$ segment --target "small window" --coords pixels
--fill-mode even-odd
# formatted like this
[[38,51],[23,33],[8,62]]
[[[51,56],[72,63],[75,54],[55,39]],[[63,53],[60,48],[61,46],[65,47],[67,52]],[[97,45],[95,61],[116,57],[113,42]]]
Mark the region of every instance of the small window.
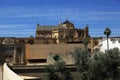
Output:
[[46,63],[47,61],[47,59],[30,59],[29,62],[32,63]]
[[31,39],[29,40],[28,41],[29,44],[34,44],[34,40]]

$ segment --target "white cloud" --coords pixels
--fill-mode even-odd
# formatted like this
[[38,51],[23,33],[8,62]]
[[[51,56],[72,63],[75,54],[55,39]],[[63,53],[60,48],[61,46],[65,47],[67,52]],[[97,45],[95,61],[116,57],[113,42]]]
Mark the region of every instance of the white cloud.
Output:
[[2,25],[0,25],[0,28],[17,28],[30,26],[30,24],[6,24],[8,25],[4,24]]
[[11,37],[9,36],[18,37],[19,36],[20,37],[24,37],[28,36],[29,38],[30,35],[35,36],[35,31],[33,30],[0,30],[0,37],[3,37],[1,36],[6,37],[6,36]]
[[81,10],[77,8],[70,9],[68,8],[60,9],[62,8],[53,9],[55,8],[42,8],[28,7],[30,8],[24,7],[10,7],[8,8],[0,9],[0,13],[1,11],[0,16],[1,16],[0,18],[27,18],[38,17],[42,18],[55,19],[61,18],[70,17],[70,19],[75,20],[110,20],[112,16],[113,17],[114,16],[113,20],[114,19],[115,20],[119,20],[120,18],[120,13],[119,11],[117,12],[118,11],[114,12],[108,12],[110,11],[106,12],[108,11],[105,12],[85,10]]
[[[3,36],[3,37],[10,36],[16,37],[20,36],[18,37],[22,36],[20,37],[24,36],[22,37],[27,36],[31,36],[29,35],[35,36],[35,29],[31,29],[30,27],[30,29],[27,27],[31,25],[27,24],[17,24],[13,25],[10,24],[6,25],[0,25],[0,37]],[[29,29],[24,29],[24,28],[28,28]]]
[[[90,16],[94,14],[94,12],[90,11],[83,10],[85,11],[81,10],[80,10],[76,8],[70,9],[66,8],[62,9],[58,8],[59,9],[49,8],[41,8],[43,9],[39,8],[30,8],[16,7],[12,7],[8,8],[2,9],[0,11],[1,12],[0,15],[1,17],[0,18],[16,18],[23,17],[21,18],[34,17],[47,17],[51,18],[60,17],[70,17],[74,19],[84,19],[82,20],[91,19],[99,19],[93,16]],[[97,15],[99,14],[97,13],[96,13]]]
[[120,12],[118,10],[117,12],[115,11],[116,12],[110,11],[112,12],[107,11],[109,12],[96,12],[93,14],[97,14],[110,15],[120,15]]

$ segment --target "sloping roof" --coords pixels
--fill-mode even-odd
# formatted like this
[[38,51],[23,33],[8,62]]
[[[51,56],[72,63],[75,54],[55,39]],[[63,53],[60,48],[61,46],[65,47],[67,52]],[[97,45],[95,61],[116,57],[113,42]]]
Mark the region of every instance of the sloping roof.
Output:
[[56,27],[54,26],[37,26],[37,30],[44,31],[48,31],[52,30],[53,27]]
[[74,24],[68,20],[64,21],[66,22],[63,22],[63,24]]
[[67,29],[67,27],[62,24],[60,24],[56,27],[59,29]]
[[50,53],[55,54],[66,54],[70,52],[74,52],[75,49],[79,47],[79,48],[83,48],[85,46],[82,44],[39,44],[41,45],[36,44],[34,45],[30,45],[30,46],[29,50],[30,48],[29,59],[46,59]]

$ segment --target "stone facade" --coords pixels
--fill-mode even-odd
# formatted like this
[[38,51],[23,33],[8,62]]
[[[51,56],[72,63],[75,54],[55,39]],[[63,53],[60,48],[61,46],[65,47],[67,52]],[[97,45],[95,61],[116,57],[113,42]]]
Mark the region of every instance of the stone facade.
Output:
[[26,46],[26,52],[27,50],[26,56],[27,54],[26,59],[27,62],[25,63],[30,64],[34,64],[32,63],[36,64],[34,63],[43,65],[48,64],[50,64],[54,63],[53,56],[56,54],[60,55],[63,60],[68,64],[73,64],[74,61],[72,55],[69,53],[74,52],[75,49],[78,48],[84,48],[84,45],[82,44],[40,44],[42,45],[36,44],[32,45],[28,44]]
[[76,28],[75,28],[73,23],[72,23],[68,20],[65,21],[65,22],[58,24],[60,25],[54,26],[42,26],[38,24],[37,25],[36,33],[36,37],[31,37],[33,36],[26,38],[21,38],[9,37],[11,38],[5,37],[1,37],[0,40],[0,55],[2,60],[0,62],[9,60],[11,62],[14,64],[42,64],[42,65],[46,64],[50,64],[54,62],[52,58],[55,54],[59,54],[67,64],[73,64],[74,62],[74,61],[71,55],[70,56],[70,52],[73,52],[76,48],[80,48],[84,49],[83,38],[89,37],[90,39],[89,40],[88,48],[92,53],[92,49],[98,42],[98,38],[90,38],[88,24],[84,29]]
[[20,43],[16,43],[15,40],[16,39],[9,38],[5,38],[0,44],[0,58],[1,56],[0,60],[1,59],[0,63],[9,62],[13,64],[25,64],[25,44]]
[[[76,47],[77,48],[81,48],[84,49],[84,47],[83,43],[65,43],[64,44],[65,40],[62,41],[62,39],[60,44],[56,44],[55,42],[56,40],[50,38],[46,39],[48,40],[46,44],[46,40],[44,41],[43,39],[31,38],[14,38],[10,37],[12,38],[0,38],[1,43],[0,44],[0,52],[1,60],[0,62],[5,61],[9,61],[14,64],[25,64],[34,63],[39,64],[37,63],[42,64],[48,64],[53,62],[52,57],[53,55],[58,54],[68,63],[66,64],[71,64],[73,63],[73,59],[69,53],[74,51]],[[91,42],[90,42],[88,46],[89,49],[92,49]]]
[[[72,38],[72,42],[78,42],[82,41],[83,38],[90,37],[89,34],[89,30],[88,25],[83,29],[79,29],[75,28],[73,23],[72,23],[68,20],[64,21],[66,22],[61,23],[56,26],[44,26],[37,24],[36,34],[36,38],[44,39],[43,38],[45,39],[50,38],[56,39],[56,43],[59,44],[61,39],[66,41],[66,39],[68,43]],[[78,41],[75,40],[79,39],[78,40]]]

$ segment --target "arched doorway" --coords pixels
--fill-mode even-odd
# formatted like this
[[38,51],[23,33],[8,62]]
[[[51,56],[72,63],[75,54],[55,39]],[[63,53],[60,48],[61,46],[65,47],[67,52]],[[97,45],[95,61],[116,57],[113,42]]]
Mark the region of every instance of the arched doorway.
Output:
[[25,45],[20,43],[16,44],[15,43],[15,48],[14,51],[15,49],[14,56],[14,64],[25,64]]
[[17,64],[22,63],[23,63],[23,54],[22,47],[16,47],[16,54],[17,52],[16,57],[16,63],[19,63]]
[[4,62],[6,62],[6,61],[11,63],[14,64],[25,64],[25,43],[15,43],[15,39],[9,38],[5,38],[2,42],[1,46],[0,47],[1,50],[0,51],[1,55],[0,53],[0,58],[2,56],[3,59],[4,57]]
[[[13,63],[14,62],[14,44],[15,44],[15,42],[14,39],[11,38],[6,38],[2,41],[2,44],[1,44],[1,56],[2,56],[2,58],[1,59],[5,62],[7,61],[7,62]],[[3,59],[2,58],[3,58]]]

